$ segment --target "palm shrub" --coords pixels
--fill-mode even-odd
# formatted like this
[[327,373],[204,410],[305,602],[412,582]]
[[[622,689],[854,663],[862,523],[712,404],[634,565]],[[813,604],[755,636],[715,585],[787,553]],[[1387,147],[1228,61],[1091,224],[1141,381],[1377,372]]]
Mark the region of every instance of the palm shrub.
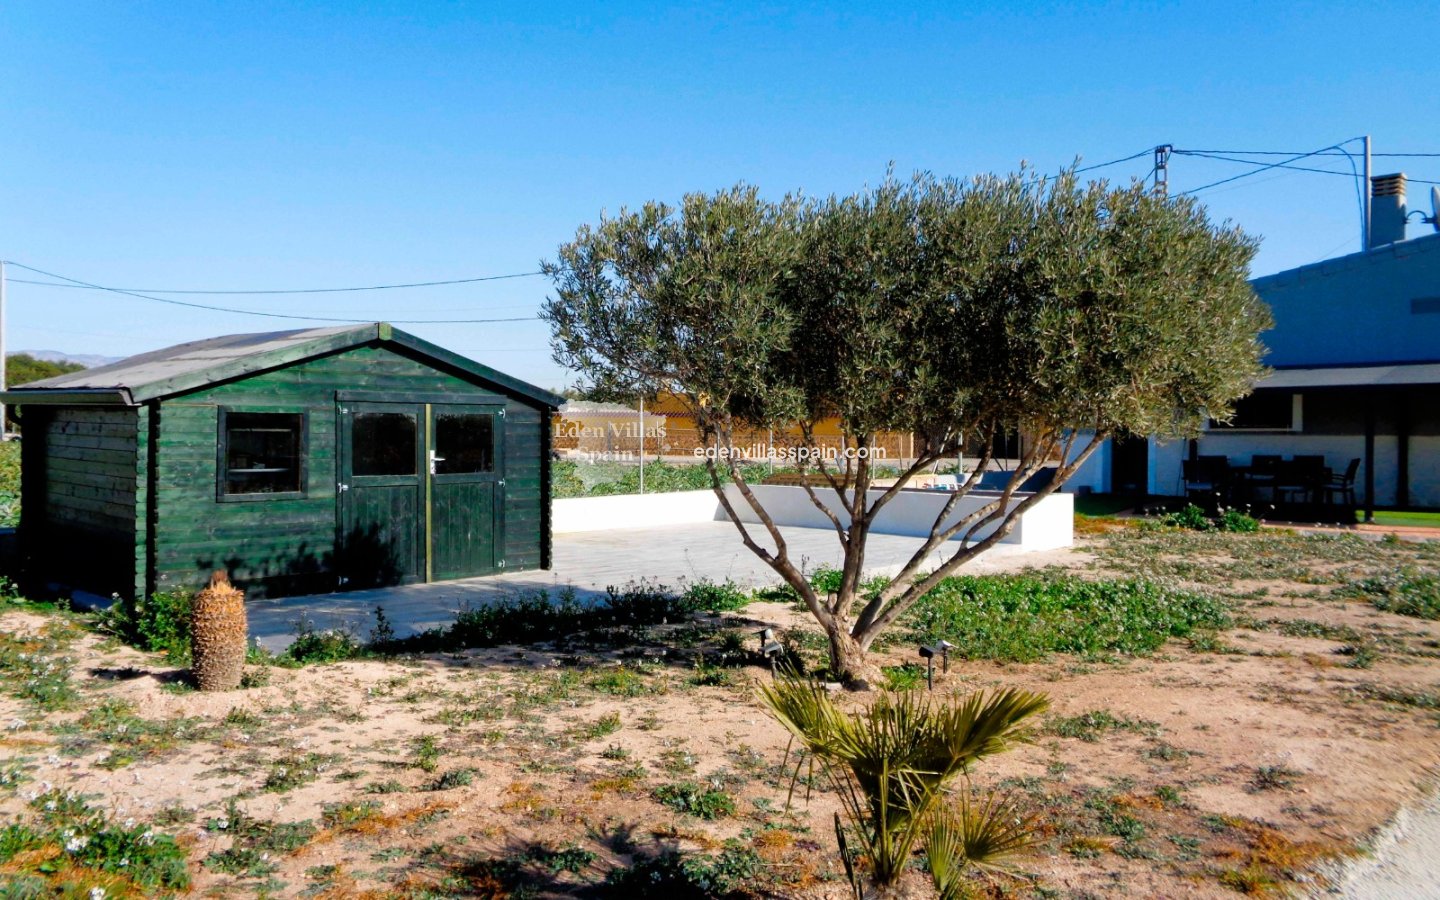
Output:
[[[908,864],[918,842],[924,837],[938,888],[944,893],[958,890],[958,873],[969,865],[991,866],[1025,845],[1028,831],[1002,800],[976,804],[965,795],[956,807],[945,809],[944,799],[956,777],[968,774],[979,760],[1008,750],[1029,736],[1024,721],[1048,708],[1047,696],[1015,689],[975,693],[957,704],[937,703],[914,692],[886,693],[862,711],[852,714],[839,709],[821,684],[794,676],[784,677],[760,688],[760,698],[770,713],[796,737],[817,762],[836,791],[876,885],[883,890],[894,884]],[[857,897],[862,895],[852,856],[837,818],[837,836]]]

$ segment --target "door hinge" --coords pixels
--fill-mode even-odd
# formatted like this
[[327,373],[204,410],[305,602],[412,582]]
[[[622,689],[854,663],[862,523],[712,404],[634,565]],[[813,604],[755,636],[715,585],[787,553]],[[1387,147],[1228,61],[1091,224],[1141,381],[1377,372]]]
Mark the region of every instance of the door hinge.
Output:
[[496,483],[500,486],[505,486],[506,482],[504,479],[501,479]]
[[506,416],[506,409],[504,408],[499,409],[497,414],[502,418]]
[[505,568],[506,563],[503,559],[498,561],[497,567],[502,569]]
[[349,414],[350,410],[346,407],[341,406],[339,410],[341,414]]
[[337,490],[340,492],[349,491],[349,485],[342,483],[337,483]]
[[338,584],[343,585],[348,584],[350,578],[343,576],[338,576]]

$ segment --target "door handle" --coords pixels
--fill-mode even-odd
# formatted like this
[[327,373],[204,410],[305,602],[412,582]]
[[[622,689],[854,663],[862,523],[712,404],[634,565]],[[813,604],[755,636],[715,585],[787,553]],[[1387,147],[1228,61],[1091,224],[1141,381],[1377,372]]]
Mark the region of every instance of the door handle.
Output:
[[432,449],[429,453],[429,461],[430,459],[429,471],[431,475],[437,474],[437,463],[445,461],[445,458],[437,456]]

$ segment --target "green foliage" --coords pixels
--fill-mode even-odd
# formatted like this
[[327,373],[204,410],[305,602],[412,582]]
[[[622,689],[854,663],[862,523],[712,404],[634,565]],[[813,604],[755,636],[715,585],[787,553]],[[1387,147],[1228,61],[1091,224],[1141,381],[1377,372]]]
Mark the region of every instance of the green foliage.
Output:
[[1102,734],[1117,731],[1128,731],[1153,736],[1159,734],[1159,725],[1151,721],[1115,715],[1106,710],[1094,710],[1071,717],[1057,717],[1047,722],[1045,729],[1047,733],[1062,737],[1073,738],[1092,743],[1097,742]]
[[1162,515],[1159,519],[1160,523],[1167,526],[1198,531],[1211,531],[1215,526],[1202,508],[1192,503],[1185,506],[1182,510]]
[[599,896],[616,900],[705,900],[726,895],[742,886],[745,881],[759,876],[765,864],[755,851],[732,841],[715,857],[668,851],[652,857],[639,859],[629,867],[611,869],[599,891]]
[[1260,522],[1237,508],[1222,508],[1216,518],[1209,517],[1201,507],[1192,503],[1186,505],[1182,510],[1161,515],[1158,520],[1161,525],[1195,531],[1218,531],[1232,533],[1254,533],[1260,530]]
[[23,636],[7,632],[0,632],[0,675],[3,679],[3,690],[43,710],[69,709],[80,697],[70,678],[74,659],[66,653],[75,632],[60,622],[50,622],[37,633]]
[[271,855],[292,852],[306,845],[318,833],[315,824],[310,820],[279,822],[257,819],[243,812],[232,799],[228,804],[224,815],[207,821],[206,830],[215,835],[229,835],[232,839],[231,847],[225,850],[212,852],[203,861],[205,866],[222,872],[260,877],[274,871],[276,866],[267,860]]
[[1412,567],[1407,567],[1399,571],[1390,572],[1363,579],[1343,589],[1342,594],[1368,599],[1379,610],[1423,619],[1440,620],[1440,576],[1432,572],[1424,572]]
[[336,629],[317,630],[307,621],[302,621],[298,627],[295,639],[285,651],[285,656],[299,664],[323,664],[367,657],[369,653],[364,646],[347,631]]
[[658,802],[675,810],[704,819],[710,820],[722,818],[734,815],[736,807],[734,798],[726,792],[693,782],[678,782],[662,785],[654,790],[653,795]]
[[966,791],[961,793],[959,803],[952,807],[940,807],[931,815],[923,837],[928,867],[936,886],[940,900],[957,900],[964,896],[963,874],[968,866],[1004,871],[1008,860],[1029,848],[1034,842],[1034,821],[1022,815],[1004,799],[993,797],[978,802]]
[[633,583],[623,588],[609,587],[606,597],[593,604],[582,604],[568,590],[555,597],[544,591],[510,597],[461,611],[452,625],[372,646],[373,650],[386,653],[427,652],[450,652],[470,648],[591,636],[602,630],[640,627],[681,622],[714,606],[740,602],[743,596],[733,585],[717,585],[701,582],[679,597],[658,584]]
[[18,527],[21,507],[20,489],[21,473],[21,445],[16,441],[0,442],[0,527]]
[[[552,463],[552,489],[554,498],[639,494],[639,465],[615,463],[597,463],[563,460]],[[707,468],[702,464],[677,464],[656,460],[646,462],[644,477],[646,494],[712,489],[712,482]],[[770,465],[763,463],[746,463],[740,467],[746,479],[756,483],[771,473]],[[777,472],[790,470],[776,468]]]
[[[748,430],[808,428],[823,419],[838,418],[847,447],[868,448],[883,430],[916,434],[921,463],[939,461],[971,441],[988,447],[1002,434],[1027,434],[1027,466],[1056,452],[1076,434],[1190,434],[1209,416],[1223,418],[1263,371],[1258,333],[1271,319],[1247,281],[1256,243],[1231,226],[1213,224],[1193,198],[1158,198],[1139,185],[1081,184],[1072,171],[1047,179],[1024,171],[962,180],[918,174],[906,182],[891,177],[853,196],[766,200],[750,185],[685,196],[677,206],[651,202],[585,226],[542,267],[555,288],[541,315],[550,325],[554,355],[603,397],[649,396],[663,390],[678,397],[715,445],[730,446]],[[848,614],[820,616],[832,639],[832,667],[846,680],[863,680],[863,650],[926,590],[905,581],[893,595],[874,596]],[[867,509],[856,509],[845,552],[850,563],[861,557],[879,496],[866,500],[872,476],[868,461],[847,468]],[[834,609],[851,611],[855,585],[846,581]],[[952,557],[958,564],[980,550],[963,541]],[[800,574],[787,559],[776,564],[793,584]],[[1074,473],[1061,466],[1054,487]],[[1000,514],[1013,523],[1021,505]],[[813,589],[799,589],[813,607]]]
[[315,780],[330,766],[332,758],[313,752],[293,751],[278,759],[273,761],[261,786],[266,792],[284,793]]
[[84,370],[86,366],[76,363],[41,360],[25,353],[14,353],[6,355],[6,379],[8,387],[15,387],[60,375]]
[[434,735],[423,735],[413,740],[412,757],[413,765],[428,773],[434,773],[438,768],[438,763],[442,753],[438,740]]
[[750,593],[729,580],[719,583],[702,579],[691,584],[686,588],[680,601],[691,609],[713,613],[736,611],[744,609],[754,599]]
[[467,786],[473,783],[476,773],[475,769],[467,767],[444,772],[439,776],[428,786],[427,790],[434,791],[444,791]]
[[1260,530],[1260,522],[1244,512],[1231,508],[1227,508],[1221,512],[1216,524],[1218,529],[1223,532],[1238,533],[1254,533]]
[[[190,887],[185,850],[170,836],[156,831],[151,826],[129,820],[119,824],[100,811],[91,808],[75,794],[52,789],[32,799],[31,807],[40,813],[40,823],[33,825],[14,822],[0,830],[0,862],[11,862],[9,877],[24,875],[35,884],[48,886],[46,890],[12,896],[86,896],[92,883],[71,882],[70,866],[107,873],[109,886],[119,894],[143,896],[171,896]],[[24,851],[34,851],[30,860],[21,864],[14,859]]]
[[914,663],[906,663],[896,666],[882,667],[882,673],[885,678],[885,686],[887,690],[897,691],[914,690],[926,684],[927,678],[927,667]]
[[162,653],[171,664],[184,666],[190,663],[190,623],[193,594],[188,591],[157,592],[147,598],[135,601],[117,600],[107,609],[96,614],[96,628],[142,650]]
[[594,863],[598,857],[594,852],[572,845],[555,850],[545,847],[533,847],[526,855],[528,860],[539,864],[553,876],[568,872],[578,874]]
[[106,769],[117,769],[138,761],[156,757],[176,748],[182,743],[207,737],[211,731],[203,719],[177,717],[161,720],[145,719],[136,714],[134,706],[128,702],[111,698],[90,709],[81,717],[65,740],[66,750],[75,753],[84,753],[101,746],[108,747],[108,753],[96,763]]
[[[858,834],[874,880],[883,887],[892,884],[908,865],[913,848],[925,833],[937,804],[955,779],[970,772],[979,760],[1006,751],[1028,736],[1023,723],[1048,708],[1048,699],[1041,695],[1010,689],[989,694],[977,693],[957,704],[936,703],[915,693],[885,694],[860,713],[848,713],[837,707],[822,685],[790,676],[760,687],[760,698],[769,711],[817,759],[840,799],[850,826]],[[846,848],[841,848],[848,868],[852,861]],[[986,862],[977,856],[970,863]]]
[[350,802],[327,803],[322,806],[321,821],[325,828],[342,829],[352,828],[378,815],[381,810],[381,804],[374,801],[348,801]]
[[908,638],[925,644],[948,639],[966,658],[1035,661],[1052,652],[1086,654],[1153,652],[1171,637],[1183,637],[1196,629],[1228,626],[1228,616],[1219,600],[1194,593],[1175,591],[1144,580],[1087,580],[1072,576],[1043,574],[968,576],[946,579],[918,603],[903,622]]

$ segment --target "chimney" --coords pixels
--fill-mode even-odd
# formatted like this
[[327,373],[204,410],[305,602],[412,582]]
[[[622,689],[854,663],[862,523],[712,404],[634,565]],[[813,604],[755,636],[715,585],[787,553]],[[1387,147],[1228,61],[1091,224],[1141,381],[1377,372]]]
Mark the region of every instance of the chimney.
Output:
[[1406,211],[1406,176],[1402,173],[1371,177],[1371,215],[1368,249],[1373,249],[1392,243],[1403,241],[1405,237]]

